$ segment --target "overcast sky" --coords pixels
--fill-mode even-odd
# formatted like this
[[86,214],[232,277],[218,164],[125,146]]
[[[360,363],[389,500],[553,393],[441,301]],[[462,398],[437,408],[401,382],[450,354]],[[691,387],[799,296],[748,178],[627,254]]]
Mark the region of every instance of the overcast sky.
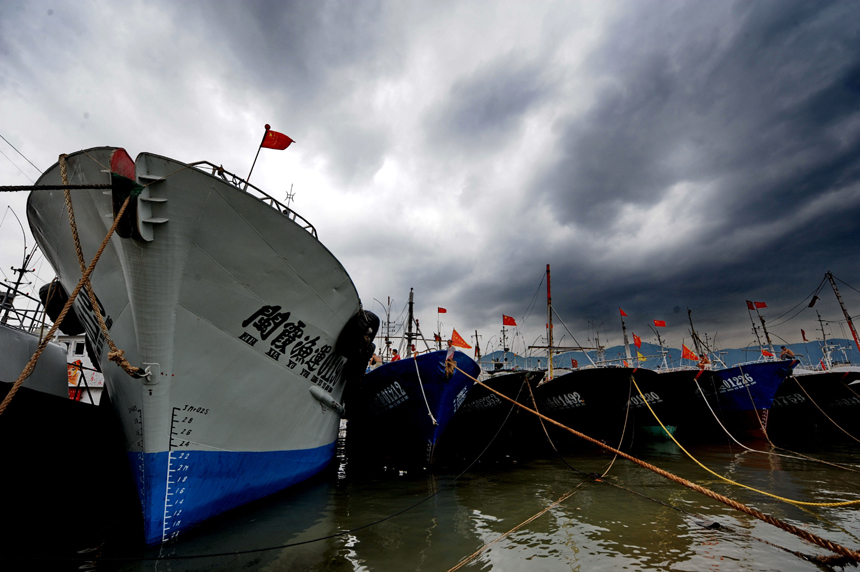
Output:
[[[793,343],[814,330],[814,309],[792,317],[830,269],[839,278],[848,309],[860,315],[858,249],[860,236],[860,4],[855,2],[723,1],[538,2],[26,2],[0,1],[0,134],[40,169],[49,168],[60,154],[103,144],[165,155],[184,161],[209,160],[245,176],[267,124],[297,140],[287,151],[263,150],[251,181],[281,200],[293,186],[293,207],[317,227],[320,238],[349,271],[366,308],[383,315],[381,302],[393,298],[395,319],[414,287],[417,314],[428,337],[436,327],[436,307],[444,307],[443,336],[455,329],[470,341],[475,330],[495,347],[503,313],[521,323],[519,339],[533,345],[546,323],[545,264],[552,264],[553,306],[579,343],[586,345],[596,323],[609,345],[621,343],[618,307],[626,311],[628,329],[652,342],[652,319],[667,320],[664,338],[676,347],[689,338],[686,307],[692,309],[696,325],[724,347],[742,347],[754,340],[745,300],[763,301],[775,335]],[[7,277],[21,259],[24,238],[9,208],[24,220],[24,194],[1,194],[0,266]],[[32,184],[39,172],[1,139],[0,185]],[[832,323],[827,333],[842,336],[841,313],[829,288],[816,308]],[[53,277],[46,263],[40,269],[40,281]],[[568,333],[559,324],[556,339]]]

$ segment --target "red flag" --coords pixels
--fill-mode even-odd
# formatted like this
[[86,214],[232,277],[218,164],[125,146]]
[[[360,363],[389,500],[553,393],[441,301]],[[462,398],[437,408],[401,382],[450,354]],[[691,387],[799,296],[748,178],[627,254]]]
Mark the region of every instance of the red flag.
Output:
[[625,367],[629,367],[629,365],[627,361],[626,360],[622,360],[623,366]]
[[638,336],[634,334],[633,335],[634,344],[637,348],[641,348],[641,338]]
[[292,139],[285,134],[270,130],[270,127],[267,123],[266,128],[266,134],[260,147],[280,150],[285,150],[290,144],[294,142]]
[[755,309],[755,307],[752,301],[747,300],[746,303],[748,307],[749,310],[751,310]]
[[434,333],[434,341],[437,342],[441,342],[441,338],[439,334]]
[[508,326],[515,326],[517,325],[514,318],[509,316],[503,315],[503,325]]
[[801,331],[802,337],[804,342],[808,342],[808,341],[805,335],[805,332],[802,328]]
[[699,360],[699,357],[694,354],[689,348],[687,348],[685,344],[682,344],[682,354],[681,359],[687,359],[697,361]]
[[767,307],[766,303],[762,302],[754,302],[755,308],[765,308]]
[[456,347],[460,347],[466,349],[471,349],[472,347],[457,333],[454,328],[452,335],[452,346]]
[[571,364],[573,369],[577,369],[578,367],[578,360],[571,358]]
[[628,316],[627,315],[623,310],[624,309],[619,308],[620,312],[620,315],[624,317]]
[[774,354],[767,350],[761,350],[762,354],[763,355],[767,357],[774,357]]
[[446,309],[441,307],[437,307],[437,313],[447,313],[447,311]]
[[666,322],[663,320],[656,320],[655,318],[654,323],[655,327],[666,327]]

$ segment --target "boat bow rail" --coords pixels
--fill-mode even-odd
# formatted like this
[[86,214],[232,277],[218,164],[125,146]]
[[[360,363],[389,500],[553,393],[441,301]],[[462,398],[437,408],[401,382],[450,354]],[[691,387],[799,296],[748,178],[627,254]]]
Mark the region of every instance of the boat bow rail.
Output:
[[273,197],[247,181],[219,166],[205,160],[189,163],[189,166],[218,177],[242,191],[250,194],[262,202],[279,211],[280,213],[298,224],[312,235],[313,237],[318,239],[317,231],[313,225],[303,217]]

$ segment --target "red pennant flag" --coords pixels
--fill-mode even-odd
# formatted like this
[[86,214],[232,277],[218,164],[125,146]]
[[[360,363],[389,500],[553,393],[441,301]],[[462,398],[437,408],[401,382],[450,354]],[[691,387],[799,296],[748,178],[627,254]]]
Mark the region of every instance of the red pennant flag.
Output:
[[746,303],[748,307],[749,310],[751,310],[755,309],[755,307],[752,301],[747,300]]
[[506,326],[515,326],[517,325],[514,318],[509,316],[503,315],[503,325]]
[[808,341],[805,335],[805,332],[802,328],[801,331],[802,337],[804,342],[808,342]]
[[447,313],[447,311],[446,309],[441,307],[437,307],[437,313]]
[[295,141],[283,133],[270,130],[270,127],[267,123],[266,128],[266,134],[260,147],[280,150],[284,150]]
[[767,350],[761,350],[762,354],[763,355],[767,357],[774,357],[774,354]]
[[457,333],[454,328],[452,335],[452,346],[458,347],[466,349],[471,349],[472,347]]
[[754,302],[755,308],[765,308],[767,307],[766,303],[762,302]]
[[434,341],[437,342],[441,342],[441,338],[439,334],[434,333]]
[[689,348],[687,348],[685,344],[682,344],[682,354],[681,359],[687,359],[697,361],[699,360],[699,357],[694,354]]
[[656,320],[655,318],[654,323],[655,327],[666,327],[666,322],[663,320]]
[[622,360],[623,366],[625,367],[629,367],[629,365],[627,361],[626,360]]
[[641,338],[634,333],[633,336],[634,344],[637,348],[641,348]]
[[623,309],[619,308],[620,312],[620,315],[624,317],[628,316],[624,311]]

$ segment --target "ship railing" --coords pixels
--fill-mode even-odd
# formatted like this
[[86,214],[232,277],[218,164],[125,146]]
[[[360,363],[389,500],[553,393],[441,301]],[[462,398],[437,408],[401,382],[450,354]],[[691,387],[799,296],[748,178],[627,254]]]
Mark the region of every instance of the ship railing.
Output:
[[248,181],[229,171],[208,161],[198,161],[189,164],[189,165],[219,178],[232,185],[240,190],[249,194],[278,211],[284,216],[291,220],[306,230],[313,236],[318,239],[317,231],[313,225],[303,217],[264,191],[255,186],[250,184]]
[[[36,333],[42,327],[43,315],[41,301],[19,290],[16,294],[10,289],[8,289],[0,295],[0,323],[14,329],[25,331],[29,333]],[[30,303],[31,307],[25,308],[19,307],[23,299]]]

